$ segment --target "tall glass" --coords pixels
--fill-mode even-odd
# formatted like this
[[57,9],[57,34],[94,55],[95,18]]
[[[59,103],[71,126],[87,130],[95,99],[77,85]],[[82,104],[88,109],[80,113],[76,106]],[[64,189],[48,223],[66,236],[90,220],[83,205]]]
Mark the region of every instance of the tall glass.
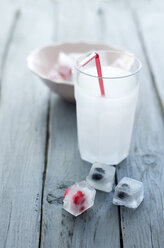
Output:
[[81,67],[81,61],[86,58],[88,54],[83,55],[76,61],[75,94],[77,113],[78,142],[81,158],[91,163],[98,162],[112,165],[117,164],[127,157],[129,153],[130,144],[135,113],[136,106],[139,87],[138,73],[141,68],[141,62],[133,55],[129,53],[121,51],[98,51],[100,59],[105,91],[105,96],[101,96],[95,62],[94,60],[90,62],[85,66]]

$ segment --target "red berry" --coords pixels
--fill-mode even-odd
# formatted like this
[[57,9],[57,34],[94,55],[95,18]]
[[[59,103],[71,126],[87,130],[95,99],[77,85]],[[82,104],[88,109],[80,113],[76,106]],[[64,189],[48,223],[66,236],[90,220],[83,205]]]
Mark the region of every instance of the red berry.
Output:
[[64,194],[64,196],[65,198],[68,193],[70,189],[70,188],[71,187],[67,188]]
[[80,211],[84,211],[85,209],[85,207],[83,205],[80,209]]
[[73,197],[73,201],[75,205],[82,205],[85,201],[85,196],[83,192],[81,191],[77,191],[75,195]]

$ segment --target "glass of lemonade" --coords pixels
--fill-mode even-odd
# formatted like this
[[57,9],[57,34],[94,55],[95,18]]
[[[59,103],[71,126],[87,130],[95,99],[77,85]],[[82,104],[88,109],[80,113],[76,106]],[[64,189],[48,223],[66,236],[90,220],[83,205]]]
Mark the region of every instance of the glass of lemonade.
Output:
[[128,156],[134,120],[139,87],[138,73],[142,66],[140,61],[133,55],[129,53],[121,51],[110,51],[98,51],[101,64],[102,76],[105,92],[105,96],[101,96],[95,62],[94,59],[84,67],[80,66],[82,61],[88,56],[88,54],[82,55],[76,62],[75,69],[76,67],[75,80],[75,94],[77,113],[78,142],[81,158],[92,163],[97,162],[114,165],[119,163]]

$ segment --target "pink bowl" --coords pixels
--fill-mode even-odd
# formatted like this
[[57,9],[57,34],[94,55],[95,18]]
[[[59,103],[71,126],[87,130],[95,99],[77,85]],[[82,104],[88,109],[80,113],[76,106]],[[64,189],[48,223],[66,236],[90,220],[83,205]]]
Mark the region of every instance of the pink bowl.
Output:
[[60,52],[69,53],[85,53],[94,50],[98,51],[99,50],[120,50],[109,45],[96,43],[91,44],[93,43],[77,42],[79,43],[67,43],[57,44],[46,46],[31,52],[27,59],[28,68],[43,80],[43,81],[52,91],[57,93],[59,95],[66,100],[71,102],[75,102],[74,95],[74,85],[72,81],[68,81],[64,80],[63,81],[57,80],[53,80],[48,77],[49,73],[57,62],[58,56]]

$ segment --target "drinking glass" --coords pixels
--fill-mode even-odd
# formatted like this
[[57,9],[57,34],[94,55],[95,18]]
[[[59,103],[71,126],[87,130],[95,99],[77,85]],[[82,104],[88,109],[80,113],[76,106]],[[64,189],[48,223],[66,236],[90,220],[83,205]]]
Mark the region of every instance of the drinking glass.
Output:
[[89,53],[83,55],[76,61],[75,66],[76,71],[75,76],[75,93],[77,117],[78,142],[80,154],[82,159],[92,163],[97,162],[112,165],[118,164],[119,163],[128,156],[129,152],[136,107],[139,88],[139,72],[142,66],[140,61],[132,54],[124,51],[98,51],[101,65],[102,76],[105,92],[105,96],[102,96],[100,92],[99,82],[96,69],[95,61],[93,60],[83,67],[81,66],[81,62],[87,57]]

